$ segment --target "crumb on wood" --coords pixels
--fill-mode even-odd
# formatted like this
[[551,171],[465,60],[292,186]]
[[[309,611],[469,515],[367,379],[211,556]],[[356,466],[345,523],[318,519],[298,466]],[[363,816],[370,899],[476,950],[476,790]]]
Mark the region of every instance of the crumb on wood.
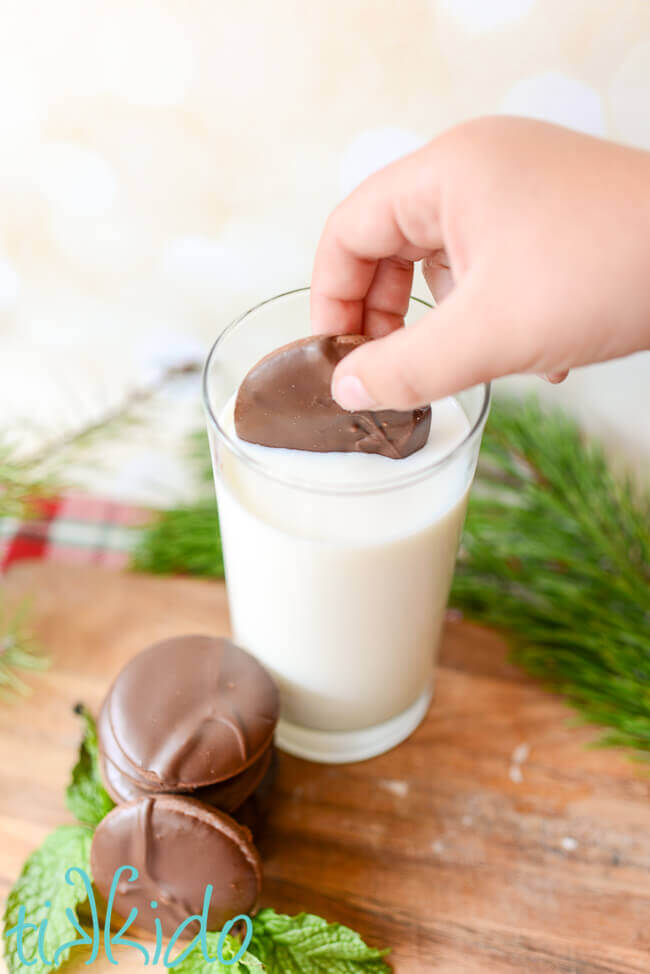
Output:
[[402,780],[388,779],[379,779],[379,783],[380,787],[397,797],[403,798],[407,796],[409,792],[409,786],[408,782]]

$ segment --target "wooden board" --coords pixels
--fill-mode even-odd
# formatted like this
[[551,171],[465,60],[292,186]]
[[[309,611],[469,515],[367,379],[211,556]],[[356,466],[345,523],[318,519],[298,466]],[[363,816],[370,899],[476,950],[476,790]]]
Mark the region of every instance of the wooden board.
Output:
[[[425,723],[405,745],[373,761],[342,767],[318,766],[282,755],[272,818],[262,848],[265,864],[264,904],[289,912],[308,910],[355,927],[371,944],[392,946],[394,969],[400,974],[430,973],[637,974],[650,971],[650,783],[645,771],[613,751],[584,749],[594,731],[568,727],[569,710],[506,662],[505,646],[494,635],[455,621],[446,626],[434,705]],[[64,806],[64,788],[75,757],[81,728],[70,709],[79,699],[96,708],[114,675],[127,659],[156,638],[189,631],[228,632],[228,613],[223,585],[192,580],[166,580],[80,568],[25,563],[16,567],[4,584],[11,600],[32,592],[36,633],[53,658],[50,671],[33,679],[34,693],[26,701],[0,707],[0,901],[29,853],[55,825],[71,820]],[[140,955],[119,955],[123,971],[143,967]],[[112,970],[100,954],[95,969]]]

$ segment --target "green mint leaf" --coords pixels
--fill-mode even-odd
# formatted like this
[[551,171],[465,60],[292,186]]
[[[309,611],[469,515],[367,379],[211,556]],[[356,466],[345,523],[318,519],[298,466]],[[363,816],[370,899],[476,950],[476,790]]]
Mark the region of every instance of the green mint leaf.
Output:
[[94,719],[85,706],[79,704],[76,709],[85,724],[84,736],[81,743],[78,760],[72,772],[71,780],[66,790],[66,803],[68,808],[79,821],[94,828],[115,805],[105,790],[102,781],[100,772],[97,733]]
[[[173,969],[176,974],[267,974],[267,968],[255,957],[247,951],[235,964],[222,963],[217,959],[207,962],[203,954],[201,947],[197,944],[187,957]],[[234,937],[228,936],[223,939],[221,946],[221,960],[230,961],[236,956],[241,947],[241,942]],[[221,934],[216,932],[206,934],[207,951],[209,956],[213,958],[219,958],[218,947]]]
[[247,952],[242,959],[247,974],[268,974],[268,969],[266,965],[255,956],[249,952]]
[[276,913],[272,910],[266,909],[259,912],[253,921],[254,933],[250,949],[266,966],[267,974],[388,974],[390,968],[382,959],[387,952],[368,947],[357,933],[339,924],[329,924],[322,918],[304,913],[292,917]]
[[[87,891],[80,875],[72,874],[73,886],[66,882],[66,871],[76,866],[90,876],[90,849],[92,833],[88,828],[76,826],[61,826],[46,838],[43,844],[29,856],[18,879],[8,895],[4,916],[4,953],[9,974],[24,974],[27,969],[33,974],[46,974],[56,968],[52,960],[57,950],[67,942],[77,939],[78,935],[65,913],[68,907],[76,914],[76,907],[87,899]],[[36,960],[28,969],[24,966],[18,951],[18,940],[16,934],[6,937],[7,932],[17,925],[21,906],[25,906],[25,922],[36,924],[37,930],[25,930],[23,938],[23,960]],[[46,916],[48,921],[42,945],[42,953],[49,963],[44,962],[38,950],[38,925]],[[58,955],[56,967],[60,967],[70,952],[69,948]]]

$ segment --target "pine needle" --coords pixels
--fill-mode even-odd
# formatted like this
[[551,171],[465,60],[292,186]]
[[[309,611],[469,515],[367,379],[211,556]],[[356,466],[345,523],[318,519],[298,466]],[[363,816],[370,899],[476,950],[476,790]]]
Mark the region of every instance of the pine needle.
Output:
[[[41,445],[37,451],[28,456],[19,456],[16,447],[10,445],[8,436],[0,430],[0,522],[7,517],[20,521],[39,515],[41,499],[55,495],[61,488],[61,477],[65,464],[76,451],[83,453],[99,439],[137,422],[139,408],[155,398],[167,385],[200,371],[201,362],[189,360],[169,367],[151,383],[129,390],[120,402],[111,406],[99,415],[59,434]],[[27,610],[23,608],[12,618],[4,611],[0,601],[0,698],[11,692],[25,693],[29,689],[16,671],[44,668],[48,662],[35,651],[35,645],[27,626]],[[193,571],[197,566],[192,557],[182,571]]]
[[150,525],[145,528],[133,553],[131,567],[137,571],[155,574],[186,574],[208,578],[223,578],[224,572],[218,513],[214,492],[211,461],[206,433],[201,429],[189,435],[186,450],[188,462],[193,468],[198,486],[199,499],[191,503],[177,506],[155,516]]
[[174,508],[162,513],[144,531],[134,552],[131,567],[136,571],[168,575],[187,574],[202,577],[223,578],[224,571],[216,501],[205,500],[189,505]]
[[27,622],[29,611],[29,604],[25,600],[11,615],[0,600],[0,699],[9,698],[16,694],[26,695],[29,691],[29,687],[17,674],[16,670],[42,670],[48,667],[48,660],[40,654]]
[[599,444],[585,444],[575,423],[560,411],[546,413],[535,400],[525,402],[496,401],[485,435],[477,484],[470,503],[451,602],[471,618],[502,631],[511,640],[513,661],[567,698],[585,721],[612,728],[599,743],[630,748],[650,761],[650,495],[635,488],[629,479],[615,479]]
[[0,438],[0,519],[11,518],[22,520],[35,516],[38,510],[38,500],[55,493],[56,485],[52,476],[45,477],[31,467],[26,467],[17,461],[13,449]]
[[[109,406],[93,418],[84,421],[72,429],[66,430],[41,445],[38,450],[19,461],[18,471],[33,471],[48,468],[51,461],[59,465],[63,459],[67,460],[76,452],[82,454],[94,446],[97,440],[104,439],[108,436],[140,423],[140,408],[154,400],[161,391],[178,380],[200,373],[202,364],[198,361],[188,360],[168,367],[150,383],[129,389],[120,401]],[[2,484],[2,471],[0,467],[0,484]]]

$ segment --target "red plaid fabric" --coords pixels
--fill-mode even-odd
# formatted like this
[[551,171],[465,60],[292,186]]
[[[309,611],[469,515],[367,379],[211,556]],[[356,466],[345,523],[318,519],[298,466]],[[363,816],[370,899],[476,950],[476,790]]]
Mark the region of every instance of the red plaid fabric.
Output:
[[151,510],[80,494],[69,493],[52,499],[39,501],[35,517],[23,522],[7,519],[0,519],[0,574],[20,559],[47,559],[53,561],[81,564],[97,564],[117,568],[125,567],[138,537],[137,529],[151,519]]

